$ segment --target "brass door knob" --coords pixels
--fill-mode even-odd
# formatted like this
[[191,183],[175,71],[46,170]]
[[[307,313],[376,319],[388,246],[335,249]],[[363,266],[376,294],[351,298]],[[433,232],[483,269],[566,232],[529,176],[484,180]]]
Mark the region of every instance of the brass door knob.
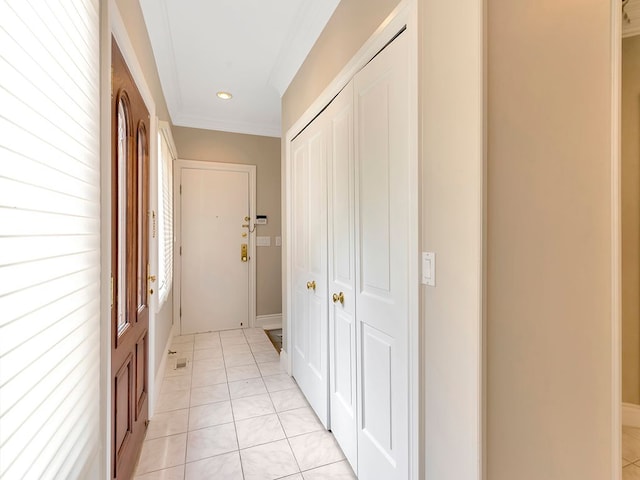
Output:
[[332,297],[333,301],[333,303],[337,303],[338,301],[342,304],[344,304],[344,296],[343,292],[341,292],[338,294],[334,293]]
[[313,289],[315,292],[316,288],[316,282],[314,281],[310,281],[309,283],[308,281],[306,285],[308,290]]

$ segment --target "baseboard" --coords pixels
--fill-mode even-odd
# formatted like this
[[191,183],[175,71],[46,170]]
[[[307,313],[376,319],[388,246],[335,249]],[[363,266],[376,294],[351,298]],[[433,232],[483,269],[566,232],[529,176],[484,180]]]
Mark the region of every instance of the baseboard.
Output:
[[282,328],[282,314],[280,313],[278,314],[260,315],[256,317],[255,324],[255,328],[272,329]]
[[286,351],[282,349],[280,353],[280,365],[281,369],[282,369],[290,375],[291,375],[290,367],[289,362],[288,355]]
[[622,425],[640,428],[640,405],[633,404],[627,403],[622,403]]
[[151,418],[155,412],[155,407],[159,396],[166,371],[167,353],[169,351],[175,332],[175,323],[171,329],[169,336],[168,334],[167,342],[164,348],[160,353],[161,357],[161,361],[158,370],[155,374],[155,384],[154,382],[155,391],[151,392],[151,397],[149,405],[149,418]]

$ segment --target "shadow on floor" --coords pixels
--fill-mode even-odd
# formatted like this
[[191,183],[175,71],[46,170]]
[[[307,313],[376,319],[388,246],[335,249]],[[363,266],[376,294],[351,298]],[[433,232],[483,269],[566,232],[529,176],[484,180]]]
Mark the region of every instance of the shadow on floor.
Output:
[[279,355],[282,348],[282,330],[280,327],[279,329],[265,330],[265,332],[269,339],[276,349]]

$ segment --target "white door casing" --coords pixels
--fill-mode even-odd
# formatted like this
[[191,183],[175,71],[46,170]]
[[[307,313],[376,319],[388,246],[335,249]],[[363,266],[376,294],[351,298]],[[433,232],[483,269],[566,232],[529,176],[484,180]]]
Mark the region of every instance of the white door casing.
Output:
[[353,82],[350,82],[322,114],[328,118],[328,278],[329,311],[330,405],[331,429],[353,469],[357,473],[356,331],[355,262],[354,173],[353,138]]
[[354,77],[355,123],[356,215],[356,290],[358,377],[358,478],[371,479],[405,480],[409,475],[409,339],[409,263],[415,259],[411,254],[411,185],[418,180],[411,177],[409,118],[409,88],[407,34],[401,34]]
[[326,131],[324,122],[320,121],[314,123],[294,140],[292,145],[293,153],[293,205],[296,221],[293,233],[294,256],[293,261],[293,290],[295,297],[295,322],[292,326],[293,375],[321,422],[328,428],[328,362],[327,271],[326,224],[327,219],[326,196]]
[[[176,275],[181,334],[250,327],[255,320],[255,254],[254,237],[251,232],[255,218],[255,166],[179,160],[176,165],[178,214],[176,220],[178,239],[176,251],[178,271]],[[247,262],[241,260],[241,244],[247,244]]]

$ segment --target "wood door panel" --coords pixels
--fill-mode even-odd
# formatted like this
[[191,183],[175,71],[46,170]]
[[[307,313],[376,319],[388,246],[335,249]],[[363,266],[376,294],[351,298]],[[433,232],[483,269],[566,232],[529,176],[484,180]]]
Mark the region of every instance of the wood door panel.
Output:
[[136,402],[136,421],[142,412],[147,395],[147,390],[148,380],[147,376],[148,368],[148,335],[146,329],[142,336],[138,341],[136,345],[135,359],[136,363],[136,390],[135,394]]
[[148,295],[148,241],[149,151],[149,113],[116,42],[112,36],[112,203],[112,236],[111,267],[113,287],[111,313],[112,326],[111,359],[111,369],[113,376],[113,386],[111,411],[113,443],[111,478],[124,479],[131,478],[142,446],[148,417],[148,328],[149,318]]
[[122,366],[115,376],[114,383],[114,395],[115,399],[114,422],[115,426],[114,447],[116,454],[116,464],[117,464],[131,433],[132,429],[133,417],[130,400],[133,383],[133,373],[132,364],[133,356],[129,356],[128,359]]

